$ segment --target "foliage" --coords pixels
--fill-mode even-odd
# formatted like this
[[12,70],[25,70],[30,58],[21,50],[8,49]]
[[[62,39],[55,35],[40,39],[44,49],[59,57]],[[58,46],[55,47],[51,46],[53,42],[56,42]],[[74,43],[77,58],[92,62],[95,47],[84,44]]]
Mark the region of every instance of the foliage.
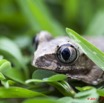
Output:
[[[96,1],[90,0],[85,1],[83,0],[65,0],[63,3],[63,0],[1,0],[0,3],[0,82],[1,80],[0,89],[0,103],[38,103],[36,102],[43,103],[98,103],[99,96],[104,96],[104,89],[103,85],[98,86],[96,87],[92,86],[76,87],[75,84],[73,89],[72,84],[67,82],[67,76],[62,74],[58,74],[51,71],[37,69],[31,66],[32,59],[34,50],[34,46],[32,44],[32,39],[36,33],[42,30],[46,30],[50,32],[54,36],[66,35],[65,28],[68,27],[72,28],[76,31],[83,35],[83,34],[96,36],[97,35],[104,35],[104,19],[103,21],[104,15],[104,0],[94,0]],[[76,43],[77,42],[79,46],[87,56],[91,59],[103,70],[104,64],[103,65],[104,57],[104,53],[100,51],[84,39],[71,29],[67,29],[67,33],[73,37]],[[93,52],[97,54],[95,56]]]
[[70,29],[66,28],[66,30],[70,37],[71,37],[75,40],[78,45],[87,56],[97,65],[102,69],[104,70],[104,53],[100,50],[90,43],[85,39],[83,38],[78,34],[74,31]]

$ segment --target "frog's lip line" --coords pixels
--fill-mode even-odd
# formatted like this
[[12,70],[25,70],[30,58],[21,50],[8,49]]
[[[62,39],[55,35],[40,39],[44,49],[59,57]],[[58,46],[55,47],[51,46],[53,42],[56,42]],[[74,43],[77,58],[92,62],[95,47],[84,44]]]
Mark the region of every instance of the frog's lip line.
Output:
[[53,71],[59,73],[65,73],[65,74],[69,72],[71,70],[60,70],[56,69],[52,70],[54,69],[50,69],[39,67],[35,67],[38,69],[43,69],[41,70],[45,69],[43,70]]
[[[79,71],[80,70],[84,70],[85,67],[83,66],[79,66],[78,68],[78,65],[76,69],[76,66],[72,65],[69,66],[69,69],[65,70],[66,69],[57,68],[59,67],[51,69],[46,67],[42,67],[37,65],[35,65],[37,69],[43,69],[57,72],[62,73],[67,73],[74,70]],[[73,68],[73,69],[72,70],[72,68]]]
[[[61,70],[57,68],[55,69],[51,69],[39,67],[36,68],[38,69],[42,69],[52,71],[59,73],[65,74],[72,73],[73,70],[71,69],[65,70]],[[76,69],[72,68],[76,71],[75,74],[79,74],[79,72],[82,73],[78,70],[80,69]],[[87,73],[89,72],[88,70]],[[82,72],[84,72],[83,70]],[[85,71],[86,71],[86,70],[85,69]]]

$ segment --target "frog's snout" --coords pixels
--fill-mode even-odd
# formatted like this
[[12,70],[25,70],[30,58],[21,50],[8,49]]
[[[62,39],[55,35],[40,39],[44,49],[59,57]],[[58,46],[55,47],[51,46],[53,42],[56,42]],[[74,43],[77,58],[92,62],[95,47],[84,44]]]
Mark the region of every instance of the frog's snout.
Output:
[[34,58],[33,61],[32,65],[39,68],[51,70],[55,70],[57,67],[57,62],[56,64],[57,61],[55,59],[55,55],[53,54],[54,55],[49,55],[41,56],[37,58]]

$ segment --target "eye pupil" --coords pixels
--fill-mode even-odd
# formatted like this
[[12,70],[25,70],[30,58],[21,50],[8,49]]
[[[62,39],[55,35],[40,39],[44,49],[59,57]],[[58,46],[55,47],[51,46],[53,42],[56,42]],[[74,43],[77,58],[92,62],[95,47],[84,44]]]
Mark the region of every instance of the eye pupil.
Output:
[[61,54],[63,59],[66,61],[70,58],[70,52],[68,48],[65,48],[62,52]]

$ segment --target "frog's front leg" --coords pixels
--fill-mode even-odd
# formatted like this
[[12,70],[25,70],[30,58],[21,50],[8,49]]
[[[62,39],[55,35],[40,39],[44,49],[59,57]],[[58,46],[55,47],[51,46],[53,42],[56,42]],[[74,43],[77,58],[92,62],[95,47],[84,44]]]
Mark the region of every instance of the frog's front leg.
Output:
[[92,70],[88,73],[83,75],[81,73],[81,75],[79,74],[75,75],[77,74],[74,75],[68,74],[66,75],[70,78],[69,79],[73,80],[77,80],[85,82],[92,85],[97,85],[102,82],[104,81],[104,72],[96,66],[92,66],[94,67],[90,69]]

